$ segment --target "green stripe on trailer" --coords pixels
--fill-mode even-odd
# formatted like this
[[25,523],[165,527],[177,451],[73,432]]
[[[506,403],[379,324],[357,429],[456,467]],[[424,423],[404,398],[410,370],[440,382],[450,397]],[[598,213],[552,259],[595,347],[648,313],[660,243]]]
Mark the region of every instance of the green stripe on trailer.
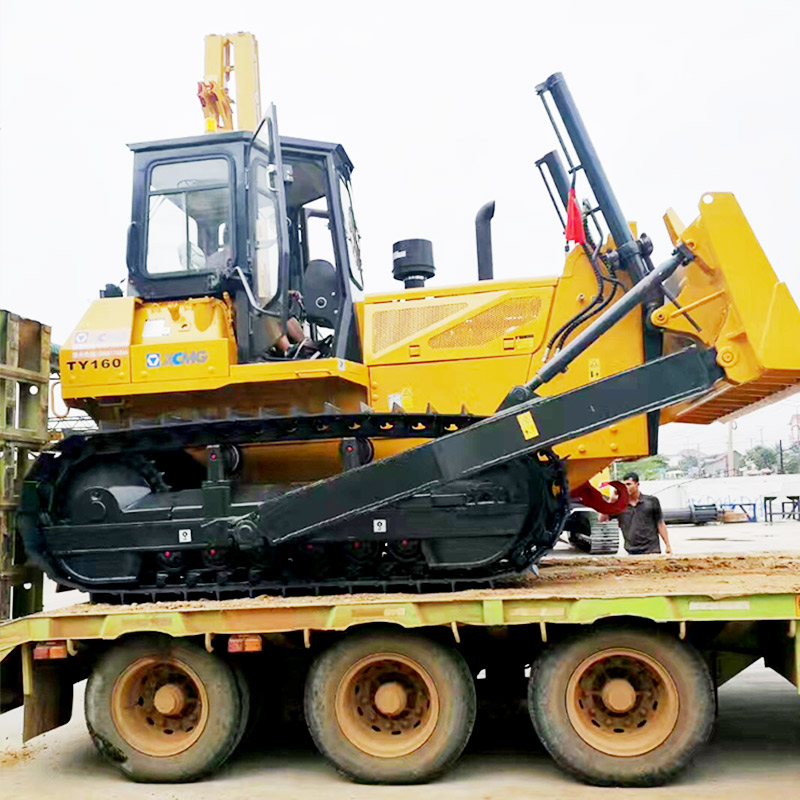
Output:
[[302,630],[339,631],[358,625],[379,622],[389,622],[408,628],[442,625],[500,626],[543,622],[590,624],[602,619],[617,617],[637,617],[661,623],[666,622],[800,620],[800,594],[758,594],[747,596],[716,599],[706,596],[660,596],[570,599],[566,600],[495,597],[483,599],[441,599],[441,595],[404,600],[361,600],[356,596],[332,603],[329,598],[308,598],[301,604],[264,605],[258,601],[224,601],[214,604],[185,604],[182,608],[166,609],[155,604],[145,607],[102,607],[80,606],[50,614],[42,613],[0,625],[0,661],[13,648],[26,642],[53,640],[115,639],[126,634],[142,632],[160,632],[176,637],[208,634],[283,633]]

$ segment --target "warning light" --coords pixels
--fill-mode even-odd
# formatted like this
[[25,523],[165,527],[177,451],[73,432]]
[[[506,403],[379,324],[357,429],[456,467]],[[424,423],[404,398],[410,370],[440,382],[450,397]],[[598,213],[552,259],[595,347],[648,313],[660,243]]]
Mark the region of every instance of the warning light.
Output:
[[232,635],[228,641],[228,653],[254,652],[261,652],[263,643],[260,635]]

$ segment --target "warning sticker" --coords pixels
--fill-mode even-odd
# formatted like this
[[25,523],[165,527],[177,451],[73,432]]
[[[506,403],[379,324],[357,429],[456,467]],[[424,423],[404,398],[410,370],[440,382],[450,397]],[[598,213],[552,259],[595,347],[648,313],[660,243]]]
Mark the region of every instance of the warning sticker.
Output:
[[390,411],[394,406],[398,406],[406,411],[410,411],[413,406],[413,395],[411,387],[403,387],[400,391],[388,394],[388,404]]
[[164,319],[158,318],[145,320],[142,331],[142,338],[153,338],[169,336],[171,332],[170,327]]
[[589,380],[592,381],[599,380],[601,377],[601,363],[599,358],[593,358],[589,360],[588,366],[589,370]]
[[538,436],[539,432],[534,420],[530,411],[528,411],[521,414],[517,415],[517,420],[525,440],[529,440]]
[[74,332],[72,339],[72,349],[91,350],[102,350],[126,347],[130,345],[131,331],[127,328],[115,329],[79,330]]

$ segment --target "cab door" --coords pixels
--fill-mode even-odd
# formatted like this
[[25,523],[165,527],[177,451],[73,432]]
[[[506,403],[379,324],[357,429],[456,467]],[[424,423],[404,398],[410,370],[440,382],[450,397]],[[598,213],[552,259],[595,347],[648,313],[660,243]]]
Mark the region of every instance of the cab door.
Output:
[[270,349],[286,331],[290,253],[285,186],[286,174],[281,156],[276,107],[271,104],[254,136],[249,155],[248,174],[248,214],[250,229],[248,248],[249,279],[256,304],[249,297],[248,362]]

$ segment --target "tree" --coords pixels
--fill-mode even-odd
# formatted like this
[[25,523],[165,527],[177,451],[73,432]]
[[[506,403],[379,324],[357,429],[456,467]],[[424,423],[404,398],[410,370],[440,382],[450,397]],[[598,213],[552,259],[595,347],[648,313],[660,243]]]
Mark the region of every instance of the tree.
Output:
[[800,447],[798,444],[794,444],[784,451],[783,463],[784,467],[784,473],[791,474],[795,474],[800,473]]
[[778,459],[777,453],[775,449],[767,447],[763,445],[758,445],[745,452],[745,459],[753,463],[756,468],[760,470],[769,469],[775,469]]
[[698,458],[694,455],[687,455],[680,458],[678,465],[678,469],[688,475],[692,474],[691,470],[696,469],[700,466]]
[[640,480],[652,480],[664,478],[669,467],[667,458],[662,455],[658,454],[640,459],[636,461],[619,464],[617,468],[617,474],[621,476],[629,472],[636,472],[639,476]]

